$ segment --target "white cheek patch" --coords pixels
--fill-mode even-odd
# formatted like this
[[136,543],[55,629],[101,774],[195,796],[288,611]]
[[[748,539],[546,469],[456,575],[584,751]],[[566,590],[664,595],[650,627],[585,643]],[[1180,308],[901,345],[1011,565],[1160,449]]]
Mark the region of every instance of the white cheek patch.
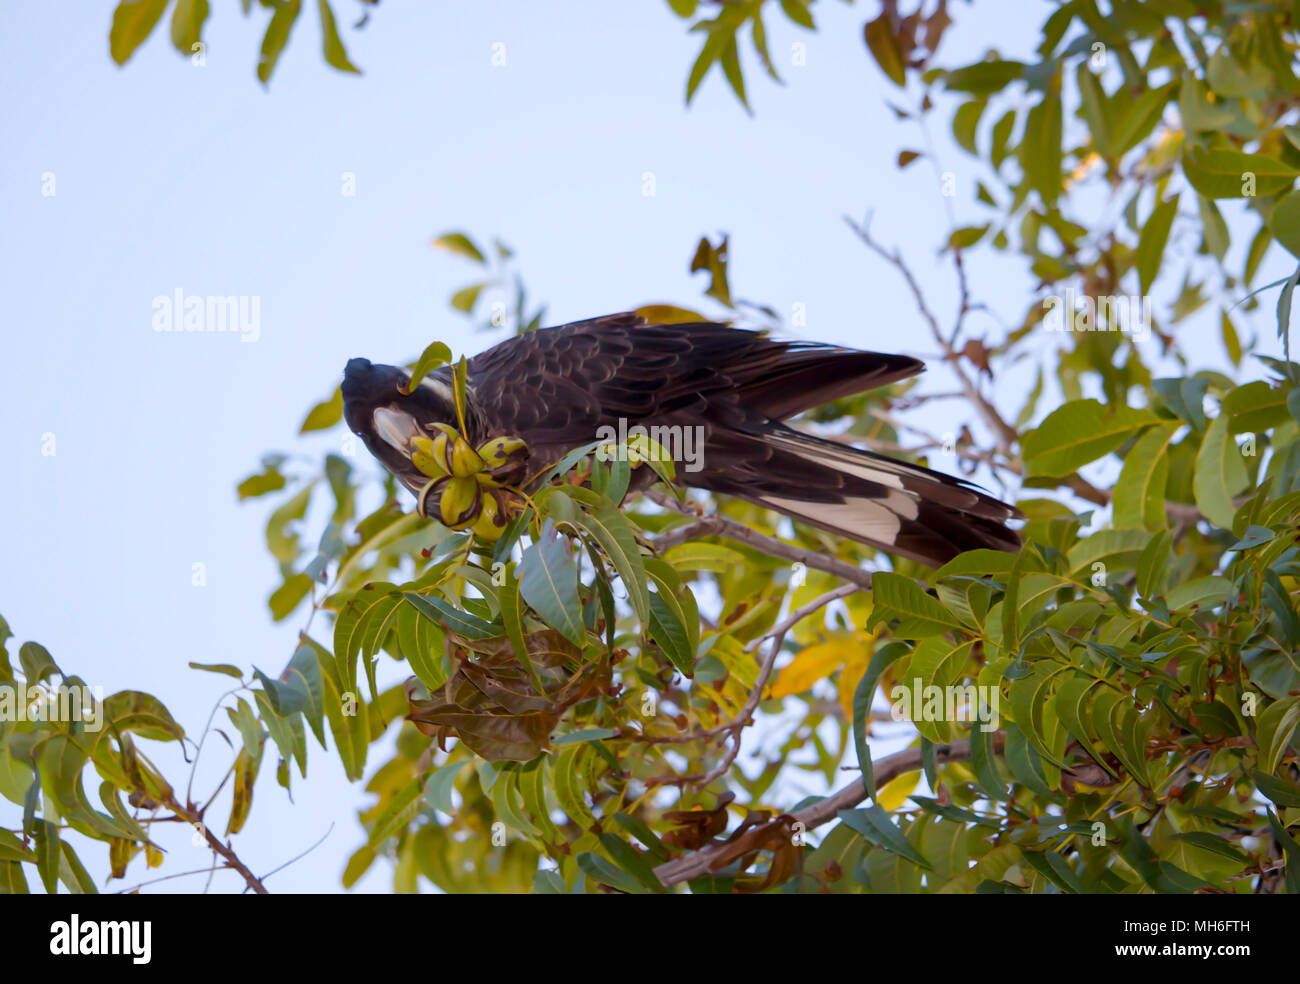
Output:
[[455,405],[454,393],[451,386],[439,377],[430,377],[423,378],[420,384],[421,387],[426,387],[436,394],[446,403],[453,406]]
[[385,407],[374,410],[373,423],[377,434],[386,442],[403,453],[409,453],[409,442],[411,437],[420,433],[415,420],[410,414]]

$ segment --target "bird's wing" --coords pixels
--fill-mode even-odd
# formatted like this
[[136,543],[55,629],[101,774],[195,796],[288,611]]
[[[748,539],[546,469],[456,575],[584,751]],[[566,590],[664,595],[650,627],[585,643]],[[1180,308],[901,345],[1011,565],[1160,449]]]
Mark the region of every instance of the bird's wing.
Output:
[[775,341],[757,333],[715,323],[653,325],[631,312],[536,331],[512,338],[472,359],[469,366],[477,404],[493,427],[522,435],[543,434],[548,444],[592,441],[596,428],[624,418],[630,421],[664,419],[684,412],[715,423],[782,419],[825,402],[917,374],[924,366],[915,359],[806,342]]

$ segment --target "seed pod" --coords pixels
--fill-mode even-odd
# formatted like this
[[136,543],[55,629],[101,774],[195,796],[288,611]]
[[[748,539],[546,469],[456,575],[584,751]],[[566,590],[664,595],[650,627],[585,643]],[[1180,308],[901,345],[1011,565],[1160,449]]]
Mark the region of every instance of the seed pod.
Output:
[[432,449],[431,458],[448,474],[452,474],[452,451],[454,446],[452,437],[445,433],[438,433],[432,440]]
[[452,444],[451,473],[458,478],[468,478],[483,470],[484,462],[470,444],[458,435]]
[[446,477],[447,472],[435,458],[418,450],[411,453],[412,464],[423,474],[434,479]]
[[430,512],[429,505],[430,501],[437,502],[451,480],[449,476],[445,476],[438,478],[431,478],[422,488],[418,495],[416,511],[419,516],[426,518],[435,518]]
[[482,496],[482,510],[478,520],[472,528],[475,535],[489,542],[495,542],[500,538],[508,524],[508,518],[504,511],[499,505],[496,498],[493,494],[487,493]]
[[483,443],[478,450],[479,455],[483,458],[486,468],[493,470],[512,464],[518,459],[527,455],[528,451],[527,445],[522,439],[515,437],[497,437]]
[[480,514],[483,499],[478,483],[471,478],[452,477],[442,492],[439,504],[439,510],[443,524],[452,529],[463,529],[471,526]]

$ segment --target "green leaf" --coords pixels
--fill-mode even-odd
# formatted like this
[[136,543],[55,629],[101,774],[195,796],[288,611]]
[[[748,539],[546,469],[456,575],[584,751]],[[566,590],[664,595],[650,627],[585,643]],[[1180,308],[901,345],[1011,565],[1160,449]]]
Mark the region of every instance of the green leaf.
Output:
[[1189,150],[1182,159],[1184,173],[1194,188],[1207,198],[1216,199],[1251,197],[1251,183],[1247,176],[1253,176],[1253,197],[1265,197],[1274,195],[1290,187],[1299,171],[1280,161],[1261,154],[1247,154],[1238,151],[1220,149],[1201,152]]
[[348,59],[347,52],[339,35],[334,15],[327,0],[319,0],[319,9],[323,40],[323,53],[326,63],[341,71],[360,74],[359,70]]
[[1280,807],[1289,808],[1300,808],[1300,787],[1290,780],[1271,775],[1255,769],[1251,775],[1257,787],[1267,798]]
[[1021,145],[1018,150],[1019,159],[1028,185],[1038,192],[1044,204],[1049,205],[1056,201],[1062,190],[1062,105],[1058,94],[1049,93],[1029,111]]
[[1198,209],[1202,224],[1203,240],[1206,252],[1214,256],[1222,263],[1225,257],[1231,241],[1229,230],[1220,210],[1212,200],[1197,194]]
[[1196,604],[1203,611],[1224,604],[1232,584],[1226,578],[1216,575],[1212,575],[1192,580],[1169,589],[1165,597],[1166,604],[1171,611],[1178,611]]
[[547,518],[541,532],[540,538],[524,551],[519,567],[519,580],[522,597],[542,620],[579,647],[585,646],[586,638],[578,592],[578,567],[570,553],[568,541],[557,532],[553,522]]
[[873,608],[867,629],[897,616],[902,620],[894,633],[903,638],[919,638],[961,629],[961,624],[940,602],[928,596],[915,580],[892,572],[875,572],[872,579]]
[[785,15],[796,24],[808,30],[815,30],[815,24],[809,8],[810,0],[780,0],[780,4]]
[[686,94],[686,104],[690,104],[696,91],[712,66],[721,57],[724,47],[733,34],[725,28],[716,26],[711,28],[688,76]]
[[241,670],[237,667],[230,664],[206,664],[194,662],[189,662],[188,666],[194,669],[226,675],[241,680],[243,675]]
[[293,26],[301,12],[301,0],[280,0],[275,5],[273,14],[263,38],[257,68],[257,76],[264,86],[268,84],[281,54],[288,41]]
[[908,653],[907,646],[898,642],[890,642],[876,650],[856,688],[853,701],[853,719],[855,750],[868,798],[874,801],[877,797],[872,762],[866,740],[868,719],[879,678],[890,665]]
[[865,25],[864,31],[866,43],[876,62],[884,74],[900,88],[905,87],[906,82],[904,57],[901,47],[893,32],[890,17],[883,11],[879,17]]
[[424,797],[427,803],[435,809],[450,816],[454,816],[455,812],[452,797],[455,782],[462,770],[470,762],[462,761],[442,766],[431,774],[424,787]]
[[[432,245],[449,251],[469,259],[480,264],[486,264],[486,259],[483,253],[472,241],[468,236],[460,232],[451,232],[438,237],[432,241]],[[444,362],[450,360],[449,354]]]
[[1180,114],[1187,129],[1195,131],[1214,131],[1224,128],[1234,121],[1236,114],[1222,101],[1213,102],[1208,101],[1206,86],[1189,73],[1183,80],[1179,100]]
[[628,593],[630,602],[643,626],[648,623],[650,615],[650,602],[645,568],[632,526],[622,512],[608,504],[603,504],[591,512],[580,508],[575,517],[576,524],[593,537],[613,564]]
[[682,585],[675,571],[659,558],[643,558],[647,573],[654,580],[657,591],[650,595],[650,612],[649,635],[661,647],[671,663],[687,677],[692,677],[699,643],[699,619],[697,606],[689,589]]
[[727,41],[722,50],[720,61],[726,78],[737,98],[746,109],[750,108],[746,96],[742,70],[740,64],[737,43],[734,34]]
[[1161,423],[1142,434],[1125,457],[1125,463],[1115,486],[1113,500],[1114,527],[1121,529],[1134,529],[1145,528],[1153,531],[1165,528],[1167,524],[1165,498],[1169,469],[1167,451],[1169,443],[1178,428],[1175,423]]
[[173,13],[171,24],[171,40],[176,49],[184,55],[189,56],[200,50],[202,28],[210,12],[208,0],[177,0]]
[[842,810],[837,813],[839,819],[860,834],[869,842],[893,854],[898,855],[927,870],[932,869],[930,863],[917,851],[893,822],[887,812],[876,803],[867,807],[851,810]]
[[596,821],[588,806],[581,779],[581,760],[587,750],[585,745],[573,745],[556,754],[553,760],[553,791],[562,810],[584,831],[588,830]]
[[672,548],[662,554],[662,558],[676,569],[683,571],[710,571],[716,573],[725,573],[733,570],[746,559],[744,554],[725,546],[697,541],[691,541]]
[[1293,696],[1271,703],[1259,716],[1256,732],[1257,736],[1259,770],[1269,774],[1276,773],[1292,735],[1300,722],[1300,696]]
[[1287,194],[1276,203],[1268,219],[1268,225],[1273,236],[1280,244],[1294,255],[1300,256],[1300,193],[1293,191]]
[[951,577],[970,575],[994,575],[1010,573],[1015,559],[1014,555],[1003,551],[979,548],[962,553],[937,570],[930,578],[932,583]]
[[241,501],[247,498],[260,496],[283,488],[287,482],[285,478],[276,468],[269,468],[262,473],[250,476],[237,486],[238,497]]
[[45,647],[35,642],[24,642],[19,650],[19,659],[26,683],[30,686],[41,682],[56,674],[62,676],[62,672],[54,661]]
[[952,127],[955,140],[961,148],[973,155],[978,155],[976,139],[978,125],[983,113],[987,106],[987,99],[974,99],[961,104],[954,115]]
[[450,304],[452,308],[467,314],[471,313],[482,291],[490,285],[486,281],[470,285],[455,292],[450,299]]
[[434,342],[425,348],[416,363],[406,386],[405,392],[412,393],[430,371],[451,361],[452,354],[448,346],[441,342]]
[[1113,155],[1112,134],[1113,127],[1112,114],[1112,104],[1108,99],[1096,75],[1092,70],[1088,59],[1082,59],[1076,69],[1076,81],[1080,92],[1082,112],[1087,123],[1093,149],[1104,158],[1109,158]]
[[103,702],[104,730],[100,732],[100,740],[114,732],[131,731],[144,738],[162,741],[183,739],[184,733],[163,704],[156,697],[136,691],[124,690],[109,696]]
[[[300,428],[300,434],[329,428],[335,425],[342,419],[343,409],[343,401],[340,388],[336,388],[330,398],[318,404],[309,411]],[[283,480],[279,483],[283,486]]]
[[1230,433],[1260,433],[1288,420],[1286,388],[1272,386],[1265,380],[1257,380],[1232,389],[1223,397],[1221,404],[1222,414],[1228,418]]
[[268,605],[274,621],[281,621],[290,615],[308,594],[313,584],[312,579],[305,574],[297,574],[289,577],[268,599]]
[[[501,631],[492,623],[475,615],[456,608],[437,596],[406,592],[402,597],[418,611],[437,625],[445,624],[452,632],[472,640],[490,638],[500,635]],[[338,654],[338,647],[336,643],[336,657]]]
[[61,845],[59,827],[54,823],[39,818],[35,821],[34,836],[34,847],[37,858],[37,870],[47,893],[53,895],[57,893],[57,885],[61,856]]
[[1114,153],[1119,156],[1124,155],[1147,137],[1160,119],[1177,83],[1172,82],[1164,86],[1146,91],[1136,99],[1128,100],[1115,128]]
[[1288,832],[1286,828],[1271,809],[1268,812],[1270,826],[1275,838],[1281,846],[1285,861],[1287,895],[1300,895],[1300,844]]
[[115,9],[109,34],[110,54],[114,62],[120,66],[125,64],[153,30],[168,6],[170,0],[122,0]]
[[1021,62],[1002,60],[991,60],[976,63],[966,67],[947,72],[944,76],[945,87],[951,91],[958,91],[981,95],[989,95],[1004,89],[1013,81],[1020,78],[1025,67]]
[[1240,449],[1231,437],[1227,415],[1221,413],[1209,426],[1196,459],[1193,483],[1196,503],[1204,515],[1222,529],[1231,530],[1236,509],[1231,499],[1247,485],[1249,479]]
[[1147,295],[1158,274],[1171,229],[1173,219],[1177,211],[1178,196],[1176,195],[1166,201],[1157,201],[1151,215],[1143,227],[1135,255],[1135,266],[1138,272],[1141,294]]
[[519,585],[512,564],[506,564],[503,570],[504,582],[498,595],[501,614],[506,635],[516,656],[529,675],[538,694],[546,690],[528,652]]
[[1080,467],[1120,447],[1133,432],[1158,420],[1150,411],[1125,407],[1114,408],[1112,413],[1098,401],[1089,399],[1067,402],[1047,417],[1039,427],[1025,436],[1022,447],[1027,469],[1031,476],[1057,477],[1070,475]]

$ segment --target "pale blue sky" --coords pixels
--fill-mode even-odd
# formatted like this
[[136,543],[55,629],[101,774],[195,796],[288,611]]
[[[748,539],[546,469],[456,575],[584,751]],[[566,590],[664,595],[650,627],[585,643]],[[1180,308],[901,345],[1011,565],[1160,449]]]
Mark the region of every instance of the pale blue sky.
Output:
[[[945,318],[955,305],[950,275],[935,254],[946,224],[933,173],[922,162],[900,174],[894,156],[920,139],[882,104],[896,95],[868,59],[860,30],[875,4],[817,3],[818,34],[769,18],[772,49],[788,85],[770,85],[745,52],[755,117],[746,116],[718,77],[709,77],[689,112],[682,104],[685,77],[700,43],[661,2],[383,2],[360,33],[352,0],[334,2],[359,79],[324,66],[314,3],[305,10],[267,92],[254,79],[254,65],[266,11],[243,19],[234,0],[220,0],[206,29],[207,65],[192,67],[159,31],[121,71],[109,61],[106,36],[113,3],[22,5],[0,39],[5,154],[0,155],[0,279],[6,300],[5,379],[0,392],[0,512],[9,526],[0,560],[0,608],[19,638],[40,640],[64,666],[109,692],[129,686],[158,694],[196,737],[225,681],[187,669],[187,660],[281,669],[303,619],[272,625],[264,601],[279,580],[262,541],[266,504],[237,504],[233,488],[268,449],[317,453],[338,435],[305,442],[294,437],[306,408],[330,392],[349,356],[399,362],[439,337],[458,351],[477,351],[501,336],[472,335],[446,298],[475,274],[468,264],[429,248],[430,237],[452,228],[506,239],[552,324],[657,301],[696,302],[703,284],[685,270],[698,236],[731,233],[733,290],[785,313],[806,304],[805,337],[934,356],[906,288],[852,238],[841,217],[874,209],[877,235],[903,244]],[[364,838],[354,815],[364,793],[346,784],[333,756],[312,745],[308,781],[295,780],[294,805],[275,784],[270,754],[238,852],[258,872],[280,865],[336,825],[319,850],[270,881],[273,890],[337,890],[344,860]],[[260,296],[262,337],[251,345],[229,335],[158,334],[151,329],[152,299],[180,287],[190,294]],[[944,54],[974,58],[989,44],[1027,54],[1046,4],[1023,0],[1015,17],[999,4],[995,41],[981,31],[991,11],[959,5]],[[974,256],[969,266],[984,295],[1009,320],[1019,320],[1031,286],[1017,262]],[[931,123],[946,165],[959,174],[958,212],[971,220],[971,161],[950,144],[947,110]],[[177,832],[163,874],[204,866],[208,856]],[[214,745],[197,788],[208,789],[230,758]],[[388,890],[388,868],[378,865],[361,888]],[[98,877],[107,869],[99,847],[82,855]],[[18,808],[0,801],[0,826],[18,825]],[[791,43],[807,44],[806,67],[790,67]],[[340,194],[342,172],[356,174],[356,198]],[[198,890],[200,878],[163,883],[167,890]],[[206,587],[191,586],[193,563],[206,564]],[[643,172],[655,172],[657,195],[642,196]],[[167,750],[157,756],[175,776],[184,765]],[[492,45],[505,44],[506,66],[492,66]],[[44,173],[55,175],[56,195],[41,196]],[[44,434],[55,434],[57,454],[41,455]],[[154,875],[133,864],[127,884]],[[218,889],[238,888],[236,876],[220,874]],[[321,532],[309,516],[305,540]]]

